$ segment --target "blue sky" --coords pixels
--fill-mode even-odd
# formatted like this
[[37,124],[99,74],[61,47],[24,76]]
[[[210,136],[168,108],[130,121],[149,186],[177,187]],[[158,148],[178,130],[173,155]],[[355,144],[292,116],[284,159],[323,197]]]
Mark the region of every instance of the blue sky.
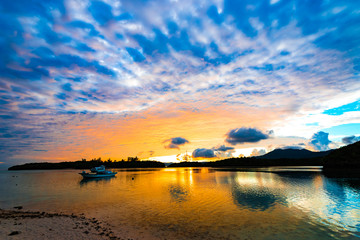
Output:
[[[224,152],[215,150],[221,146],[238,149],[245,148],[263,148],[267,150],[288,145],[303,146],[313,150],[327,149],[341,146],[343,137],[359,136],[360,66],[360,3],[356,1],[332,1],[310,0],[295,1],[279,0],[243,1],[228,0],[224,1],[101,1],[57,0],[41,1],[3,0],[0,4],[0,26],[2,30],[0,37],[0,155],[4,162],[77,160],[82,157],[111,156],[119,158],[138,155],[144,158],[179,154],[187,150],[197,156],[199,152],[212,153],[207,156],[223,156]],[[231,133],[245,132],[249,133],[245,139],[263,135],[259,141],[231,142]],[[318,147],[310,144],[320,131],[329,133],[327,143]],[[236,150],[229,148],[227,156]]]

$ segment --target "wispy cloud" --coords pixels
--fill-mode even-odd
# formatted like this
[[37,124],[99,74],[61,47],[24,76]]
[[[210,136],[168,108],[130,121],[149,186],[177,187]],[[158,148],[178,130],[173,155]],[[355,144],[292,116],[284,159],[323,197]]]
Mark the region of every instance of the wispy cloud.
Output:
[[342,142],[345,144],[350,144],[354,143],[358,141],[360,141],[360,136],[356,136],[352,135],[354,136],[350,136],[342,138]]
[[213,150],[216,151],[225,152],[230,150],[234,150],[234,147],[228,147],[224,145],[222,145],[218,147],[214,147]]
[[[144,151],[171,151],[173,145],[167,150],[163,149],[161,139],[167,139],[174,129],[178,129],[177,136],[189,136],[195,132],[203,136],[192,136],[192,139],[222,137],[220,133],[243,126],[254,126],[258,135],[251,139],[234,132],[227,142],[232,144],[264,142],[269,134],[258,129],[274,129],[279,136],[297,135],[309,138],[311,133],[342,124],[358,122],[360,116],[358,106],[360,87],[358,79],[360,68],[360,46],[357,41],[359,33],[357,21],[360,4],[356,2],[330,1],[321,3],[308,1],[207,1],[200,5],[195,1],[125,1],[120,4],[116,1],[44,1],[37,0],[30,2],[0,1],[0,24],[2,31],[0,39],[0,124],[3,129],[0,139],[0,155],[7,159],[29,151],[33,154],[54,154],[55,149],[65,149],[73,143],[79,128],[90,129],[87,137],[93,141],[101,139],[106,149],[106,137],[130,139],[138,144],[132,151],[117,150],[123,154],[135,155],[142,146]],[[140,122],[148,127],[142,131],[133,130],[129,118],[133,121],[148,118],[163,124],[174,123],[175,127],[171,128],[162,127],[162,132],[156,132],[149,123]],[[110,130],[101,136],[99,132],[104,124],[124,130],[118,125],[130,127],[126,136],[114,136]],[[191,150],[220,144],[217,138],[207,146],[195,146],[195,142],[187,143]],[[152,146],[142,145],[144,135],[153,137]],[[86,152],[85,140],[79,139],[80,144],[78,152]],[[31,151],[39,147],[49,152]],[[319,125],[306,125],[315,122]],[[193,121],[193,126],[186,121]]]

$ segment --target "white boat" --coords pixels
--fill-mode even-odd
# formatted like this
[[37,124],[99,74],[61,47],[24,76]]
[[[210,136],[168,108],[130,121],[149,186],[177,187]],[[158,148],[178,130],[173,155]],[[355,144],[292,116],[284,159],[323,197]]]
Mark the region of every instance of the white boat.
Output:
[[116,175],[117,173],[118,172],[108,171],[104,168],[106,167],[102,165],[100,167],[96,167],[91,169],[91,172],[87,172],[83,171],[80,173],[79,174],[83,176],[85,178],[97,178],[112,177]]
[[91,168],[90,171],[94,173],[105,172],[106,170],[104,165],[102,165],[98,167]]

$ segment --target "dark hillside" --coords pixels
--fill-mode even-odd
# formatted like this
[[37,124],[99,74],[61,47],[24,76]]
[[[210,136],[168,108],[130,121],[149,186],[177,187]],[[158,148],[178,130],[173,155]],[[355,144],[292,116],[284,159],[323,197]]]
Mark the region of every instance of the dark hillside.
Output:
[[331,152],[328,156],[324,157],[324,170],[328,170],[333,169],[331,170],[344,169],[355,169],[360,170],[360,141],[357,142],[343,147],[342,147]]
[[323,157],[329,154],[332,150],[320,152],[315,152],[304,149],[276,149],[264,155],[255,158],[262,159],[303,159],[316,158]]

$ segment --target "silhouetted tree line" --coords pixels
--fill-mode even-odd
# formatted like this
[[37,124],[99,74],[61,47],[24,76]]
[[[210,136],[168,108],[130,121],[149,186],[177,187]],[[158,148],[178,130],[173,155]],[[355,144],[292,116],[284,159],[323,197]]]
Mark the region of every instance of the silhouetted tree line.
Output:
[[[264,159],[256,157],[249,157],[231,158],[217,161],[205,162],[184,162],[171,164],[169,167],[253,167],[288,166],[323,166],[325,172],[338,172],[342,171],[346,174],[352,171],[358,174],[360,170],[360,141],[332,151],[327,156],[297,159],[292,158],[270,159]],[[165,164],[157,161],[141,161],[136,157],[128,157],[127,161],[123,160],[119,161],[110,159],[103,161],[100,156],[99,158],[94,158],[89,161],[85,159],[74,162],[70,162],[50,163],[46,162],[40,163],[29,163],[10,167],[9,170],[24,170],[47,169],[89,169],[100,165],[104,165],[108,168],[160,168],[165,167]]]
[[109,160],[102,160],[100,156],[99,158],[94,158],[88,161],[83,158],[82,160],[73,162],[67,162],[51,163],[47,162],[35,163],[28,163],[21,165],[12,166],[7,170],[31,170],[50,169],[48,170],[55,169],[89,169],[94,167],[98,167],[99,165],[103,165],[107,168],[160,168],[165,167],[165,164],[157,161],[141,161],[136,157],[129,157],[127,161],[123,160],[120,161],[108,159]]
[[201,162],[181,162],[179,163],[173,163],[168,166],[169,167],[206,167],[205,163]]

